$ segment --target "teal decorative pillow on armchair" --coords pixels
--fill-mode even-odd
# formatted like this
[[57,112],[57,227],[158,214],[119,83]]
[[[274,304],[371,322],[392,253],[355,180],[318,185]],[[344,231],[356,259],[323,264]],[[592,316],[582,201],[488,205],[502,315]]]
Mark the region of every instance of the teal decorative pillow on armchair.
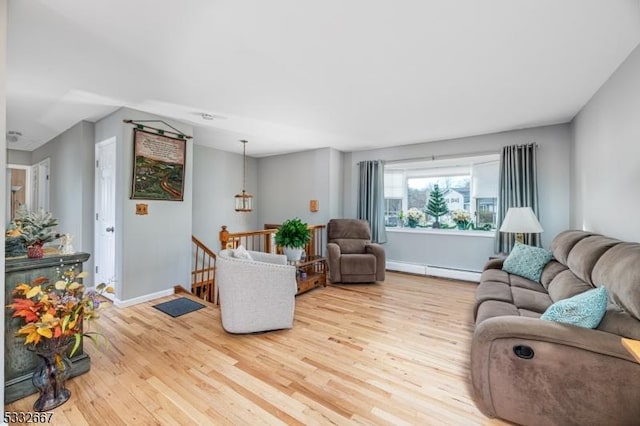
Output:
[[545,249],[531,246],[517,242],[509,255],[503,264],[503,270],[509,273],[521,276],[540,283],[541,274],[544,267],[553,257],[552,253]]
[[540,318],[546,320],[570,324],[586,328],[596,328],[601,321],[605,314],[608,300],[608,293],[605,287],[600,287],[582,293],[567,299],[561,300],[551,305],[543,314]]

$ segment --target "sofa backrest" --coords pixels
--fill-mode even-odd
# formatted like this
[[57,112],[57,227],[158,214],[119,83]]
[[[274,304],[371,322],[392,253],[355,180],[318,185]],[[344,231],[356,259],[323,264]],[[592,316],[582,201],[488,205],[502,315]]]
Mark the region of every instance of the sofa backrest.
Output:
[[[640,244],[624,242],[585,231],[572,230],[559,233],[550,245],[554,258],[544,269],[541,282],[547,289],[552,300],[556,301],[582,292],[590,288],[603,286],[607,288],[612,305],[608,309],[605,319],[598,328],[609,328],[613,332],[618,329],[628,330],[634,328],[638,329],[632,335],[640,335],[640,282]],[[619,334],[630,334],[624,332]]]
[[370,243],[371,239],[371,234],[368,222],[366,220],[352,219],[331,219],[327,226],[327,235],[328,243],[334,243],[339,245],[342,253],[349,254],[364,253],[366,245]]

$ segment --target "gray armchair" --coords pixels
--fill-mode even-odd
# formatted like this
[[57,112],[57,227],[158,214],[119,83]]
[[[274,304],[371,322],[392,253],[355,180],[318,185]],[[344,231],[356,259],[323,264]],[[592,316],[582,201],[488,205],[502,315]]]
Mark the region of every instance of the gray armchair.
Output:
[[363,283],[379,281],[385,281],[385,253],[382,246],[371,242],[371,234],[368,222],[364,220],[352,219],[331,219],[327,226],[327,255],[330,281],[334,283]]
[[286,257],[281,255],[247,251],[253,260],[233,257],[230,250],[222,250],[218,255],[216,261],[216,281],[219,291],[219,295],[222,326],[228,333],[249,333],[280,329],[291,328],[293,323],[295,304],[295,296],[297,291],[296,274],[296,268],[287,264]]

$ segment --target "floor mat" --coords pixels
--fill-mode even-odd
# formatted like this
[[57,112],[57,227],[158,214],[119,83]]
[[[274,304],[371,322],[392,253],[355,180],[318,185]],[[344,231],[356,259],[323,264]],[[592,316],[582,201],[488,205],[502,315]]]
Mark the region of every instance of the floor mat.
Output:
[[177,299],[155,305],[153,307],[175,318],[176,317],[192,312],[205,307],[205,305],[196,302],[186,297],[182,297]]

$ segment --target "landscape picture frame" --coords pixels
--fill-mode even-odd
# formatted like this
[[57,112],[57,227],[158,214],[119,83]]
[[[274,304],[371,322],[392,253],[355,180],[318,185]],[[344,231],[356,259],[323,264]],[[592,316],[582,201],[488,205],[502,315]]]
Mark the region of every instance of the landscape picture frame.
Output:
[[158,133],[154,133],[140,129],[134,129],[133,142],[133,168],[131,194],[131,199],[173,201],[183,201],[186,154],[186,140],[181,138],[173,137]]

